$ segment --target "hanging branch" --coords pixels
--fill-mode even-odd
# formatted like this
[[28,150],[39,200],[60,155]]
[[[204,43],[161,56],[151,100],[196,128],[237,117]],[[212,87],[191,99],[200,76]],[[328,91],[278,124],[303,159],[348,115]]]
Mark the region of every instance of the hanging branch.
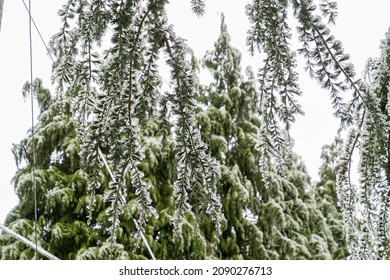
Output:
[[171,74],[174,81],[176,94],[173,98],[174,107],[174,111],[178,116],[177,126],[179,128],[177,133],[178,145],[178,151],[176,156],[178,163],[178,177],[175,183],[174,195],[177,200],[175,215],[173,220],[175,236],[179,234],[182,222],[185,212],[190,210],[191,206],[188,201],[191,196],[201,204],[194,210],[204,209],[210,216],[215,225],[216,232],[215,243],[218,243],[219,237],[222,233],[221,224],[223,218],[221,210],[222,206],[216,188],[217,179],[220,175],[219,167],[215,159],[206,153],[207,149],[206,144],[201,140],[200,131],[194,127],[194,119],[196,102],[194,96],[194,78],[189,67],[185,62],[186,48],[182,41],[176,37],[172,30],[168,29],[169,40],[165,34],[163,37],[169,57],[167,62],[171,67]]
[[[390,129],[388,113],[390,110],[388,89],[390,57],[389,37],[388,33],[382,48],[382,57],[375,67],[372,84],[366,85],[359,79],[355,79],[355,70],[340,41],[336,40],[324,20],[329,24],[334,24],[337,16],[337,3],[329,0],[321,0],[319,7],[322,17],[317,15],[318,7],[310,0],[273,1],[269,0],[254,0],[247,7],[247,14],[251,23],[251,28],[248,34],[247,41],[251,54],[257,49],[265,53],[264,65],[259,72],[261,94],[259,112],[262,119],[258,145],[263,157],[260,161],[261,175],[267,179],[272,158],[283,158],[283,151],[287,149],[287,140],[283,137],[281,124],[284,124],[287,132],[289,125],[293,120],[292,116],[301,112],[294,106],[295,98],[299,92],[299,87],[295,86],[294,57],[288,44],[291,33],[286,22],[288,5],[291,4],[294,16],[298,22],[297,30],[302,47],[297,52],[306,59],[306,69],[312,78],[318,81],[324,89],[329,90],[335,116],[341,119],[341,128],[352,127],[337,177],[338,193],[347,233],[347,245],[350,250],[352,258],[363,258],[384,257],[386,243],[385,230],[389,225],[384,225],[385,215],[390,207],[388,198],[383,190],[384,186],[388,187],[390,175]],[[352,186],[350,176],[353,152],[358,147],[361,152],[361,161],[359,165],[360,180],[358,187]],[[352,97],[346,103],[342,92],[352,91]],[[362,215],[362,225],[354,221],[357,211]],[[281,90],[288,82],[292,86],[284,91]],[[294,93],[284,97],[283,92]],[[377,243],[370,236],[375,236]],[[287,99],[291,103],[283,103]]]
[[[55,66],[54,76],[58,83],[58,91],[66,93],[75,103],[73,115],[79,120],[78,132],[81,143],[81,154],[85,155],[82,160],[83,166],[90,179],[88,188],[90,199],[88,221],[91,222],[96,190],[100,187],[102,175],[100,170],[101,166],[98,157],[98,150],[104,146],[107,150],[107,158],[114,167],[113,173],[116,180],[110,182],[108,189],[104,194],[104,199],[110,203],[107,213],[111,224],[109,228],[110,236],[110,242],[116,242],[116,233],[120,223],[120,216],[126,203],[127,188],[130,184],[136,188],[135,195],[140,206],[139,211],[138,230],[142,232],[149,216],[157,216],[156,210],[152,206],[149,191],[151,185],[143,180],[144,174],[137,168],[144,157],[140,141],[139,123],[135,114],[139,99],[144,97],[139,94],[139,71],[143,67],[142,52],[144,41],[144,25],[151,9],[143,9],[140,3],[134,2],[113,2],[106,4],[102,1],[86,2],[77,2],[70,0],[60,13],[63,19],[64,25],[60,33],[54,37],[53,45],[60,59]],[[116,42],[105,54],[105,63],[100,63],[99,55],[93,52],[94,45],[99,45],[108,26],[109,21],[113,26],[112,40]],[[96,94],[92,89],[92,83],[96,83],[99,88]],[[72,17],[76,24],[76,28],[70,29]],[[71,87],[66,90],[65,84],[71,82]],[[132,19],[133,24],[129,25],[128,19]]]
[[223,219],[221,202],[217,192],[216,184],[220,174],[219,167],[215,159],[206,153],[207,147],[205,143],[201,140],[200,132],[195,126],[195,110],[196,106],[195,93],[195,79],[193,71],[186,59],[187,52],[187,48],[182,39],[177,38],[171,27],[165,27],[166,22],[159,17],[165,18],[165,10],[160,10],[160,14],[154,11],[154,17],[155,23],[161,33],[161,38],[168,56],[167,63],[171,70],[171,74],[172,84],[175,84],[175,94],[170,97],[174,106],[173,111],[177,116],[177,152],[176,156],[177,162],[177,179],[174,184],[174,196],[176,200],[176,208],[173,220],[174,230],[174,238],[178,237],[180,233],[183,220],[185,213],[195,206],[195,212],[204,211],[211,216],[211,220],[214,222],[216,233],[214,237],[214,245],[218,243],[219,237],[222,233],[221,223]]
[[[155,257],[153,251],[152,251],[150,246],[144,235],[143,231],[140,230],[141,227],[140,226],[136,220],[132,217],[132,219],[136,227],[140,232],[141,237],[143,241],[153,260],[155,260]],[[99,148],[98,150],[99,156],[102,160],[111,178],[114,183],[117,183],[114,175],[109,165],[106,160],[104,155]]]
[[[348,167],[348,179],[346,175],[340,176],[337,185],[345,223],[347,227],[347,244],[352,258],[359,259],[382,259],[387,257],[387,251],[389,247],[387,232],[389,224],[386,217],[390,208],[388,196],[388,173],[386,169],[389,159],[389,146],[388,141],[390,133],[388,108],[389,106],[388,83],[390,75],[388,71],[390,63],[388,47],[390,42],[388,33],[385,41],[383,41],[381,58],[367,64],[366,69],[366,83],[362,92],[363,98],[357,102],[355,120],[356,128],[353,127],[345,148],[343,164]],[[357,146],[360,151],[360,160],[358,169],[359,175],[359,184],[355,188],[356,192],[352,194],[352,187],[350,182],[351,156]],[[354,215],[350,214],[351,208],[351,200],[357,203]],[[346,180],[349,180],[349,188],[346,187]],[[354,218],[359,222],[353,222]],[[354,236],[353,240],[348,236]],[[363,109],[363,113],[358,112]]]
[[247,6],[246,11],[251,23],[251,27],[248,34],[247,41],[251,53],[254,54],[255,50],[264,51],[266,57],[264,61],[264,65],[259,71],[260,95],[260,102],[258,110],[261,117],[261,126],[259,130],[259,141],[256,146],[262,154],[262,158],[259,163],[263,175],[263,179],[267,185],[268,174],[272,169],[271,167],[275,159],[279,173],[284,174],[284,163],[287,156],[290,152],[290,139],[289,132],[291,125],[295,120],[296,115],[303,114],[302,109],[296,99],[301,93],[298,83],[298,75],[295,70],[295,54],[290,50],[289,43],[291,36],[291,31],[287,23],[287,1],[264,1],[254,0],[251,5]]
[[[201,139],[199,130],[194,126],[194,117],[196,110],[195,90],[196,86],[194,74],[186,61],[187,49],[183,41],[176,37],[170,28],[166,28],[165,1],[79,1],[69,0],[60,13],[63,23],[62,29],[53,39],[52,45],[58,58],[54,66],[54,79],[57,83],[57,90],[60,97],[72,100],[73,115],[79,120],[79,138],[81,142],[82,166],[89,178],[88,189],[90,196],[90,204],[88,208],[88,220],[92,221],[93,207],[96,202],[95,194],[104,176],[100,170],[103,163],[98,157],[100,147],[112,169],[113,179],[104,193],[104,201],[111,203],[106,212],[110,222],[110,242],[114,242],[126,201],[129,186],[134,187],[136,199],[139,206],[138,229],[142,234],[150,216],[157,216],[157,211],[152,205],[150,194],[151,184],[143,179],[144,173],[138,168],[144,157],[141,141],[141,127],[155,111],[159,93],[157,88],[161,84],[157,69],[158,53],[165,48],[169,57],[167,63],[172,69],[172,79],[176,85],[176,93],[172,99],[178,119],[177,125],[179,129],[177,158],[180,164],[174,193],[177,200],[177,210],[174,221],[177,230],[186,211],[190,210],[193,203],[197,210],[210,214],[214,224],[218,237],[221,233],[221,205],[216,186],[219,175],[219,167],[216,161],[206,153],[207,148]],[[112,46],[99,55],[93,51],[100,43],[107,29],[112,30],[111,40]],[[204,14],[204,1],[191,1],[193,11],[199,15]]]

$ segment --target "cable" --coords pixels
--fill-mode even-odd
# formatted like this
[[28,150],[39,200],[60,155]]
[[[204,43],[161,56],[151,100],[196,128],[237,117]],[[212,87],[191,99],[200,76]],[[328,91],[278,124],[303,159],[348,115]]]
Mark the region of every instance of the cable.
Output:
[[34,249],[35,249],[41,254],[52,260],[60,260],[59,258],[55,256],[36,244],[35,244],[26,238],[22,236],[14,231],[5,226],[0,223],[0,229],[7,233],[13,237],[17,239],[26,245]]
[[37,31],[40,38],[46,49],[46,50],[52,61],[54,64],[54,59],[52,55],[52,53],[46,43],[35,21],[31,14],[30,15],[29,9],[26,4],[24,0],[22,0],[24,6],[27,11],[36,30]]
[[36,158],[35,151],[35,147],[34,114],[34,102],[33,79],[33,55],[32,32],[32,27],[31,4],[31,0],[29,0],[29,5],[28,9],[29,13],[29,34],[30,68],[30,92],[31,114],[31,124],[32,146],[32,179],[33,183],[34,201],[34,230],[35,252],[35,259],[39,258],[38,257],[38,244],[37,223],[38,218],[37,211],[37,187],[36,183],[35,164]]

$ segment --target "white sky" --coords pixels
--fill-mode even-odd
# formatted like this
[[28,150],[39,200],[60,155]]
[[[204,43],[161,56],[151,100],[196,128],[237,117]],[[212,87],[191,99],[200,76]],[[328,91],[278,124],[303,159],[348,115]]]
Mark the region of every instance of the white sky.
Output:
[[[8,212],[18,202],[10,182],[16,170],[11,148],[13,143],[17,143],[26,136],[26,131],[31,126],[30,107],[28,100],[24,101],[21,92],[23,84],[29,79],[28,16],[21,0],[5,1],[0,40],[0,93],[3,97],[0,107],[0,194],[0,223],[4,220]],[[170,21],[175,27],[177,34],[186,39],[198,58],[202,58],[206,51],[211,49],[219,34],[220,20],[220,12],[224,12],[233,47],[240,48],[243,55],[242,68],[251,65],[256,72],[261,63],[258,57],[250,57],[246,50],[246,33],[249,25],[244,10],[245,5],[249,0],[240,1],[232,0],[207,0],[206,15],[200,19],[190,12],[190,0],[171,0],[169,11]],[[379,56],[379,45],[390,25],[389,9],[390,1],[382,0],[359,1],[347,0],[338,0],[339,8],[339,15],[336,26],[333,28],[335,37],[342,41],[345,49],[350,54],[358,75],[362,72],[367,58]],[[301,88],[304,94],[300,100],[306,115],[299,118],[293,127],[292,133],[295,140],[295,150],[304,160],[313,179],[316,179],[320,160],[319,156],[322,146],[333,141],[339,123],[333,117],[328,93],[320,89],[317,83],[309,79],[307,73],[303,73],[302,62],[297,70],[300,74]],[[58,31],[60,25],[57,12],[65,0],[32,0],[32,14],[46,42]],[[34,76],[43,79],[45,87],[50,87],[51,61],[35,29],[33,33],[34,55]]]

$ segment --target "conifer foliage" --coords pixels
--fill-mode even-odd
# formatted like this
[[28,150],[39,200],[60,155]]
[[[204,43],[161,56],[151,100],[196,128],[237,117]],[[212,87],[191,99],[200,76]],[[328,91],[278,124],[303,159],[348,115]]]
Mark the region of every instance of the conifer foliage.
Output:
[[341,137],[337,136],[332,144],[323,146],[321,154],[322,164],[320,167],[319,174],[320,180],[315,185],[316,198],[319,209],[323,214],[332,232],[333,237],[338,245],[337,250],[333,258],[340,259],[345,259],[348,255],[346,244],[345,231],[343,216],[339,206],[339,201],[338,190],[336,182],[337,174],[338,170],[347,168],[339,162],[343,151],[343,142]]
[[[287,9],[291,8],[297,23],[296,27],[301,45],[297,52],[306,60],[306,69],[312,78],[318,81],[324,89],[329,90],[335,114],[341,121],[341,128],[346,128],[350,131],[339,164],[337,179],[337,191],[339,198],[339,206],[343,213],[346,241],[350,258],[354,259],[389,258],[388,188],[389,184],[389,141],[388,68],[388,33],[381,47],[382,53],[379,59],[369,61],[366,76],[361,79],[356,78],[354,67],[339,41],[331,34],[330,26],[335,23],[337,15],[337,3],[333,1],[323,0],[317,5],[313,0],[288,1],[254,0],[247,8],[247,13],[251,23],[248,39],[248,44],[252,53],[257,49],[265,53],[264,65],[260,70],[261,93],[266,97],[261,99],[265,107],[259,111],[266,119],[260,132],[259,147],[264,156],[260,165],[262,170],[266,175],[270,166],[269,162],[273,157],[279,164],[284,157],[289,138],[282,133],[288,130],[295,115],[301,112],[295,102],[295,97],[300,94],[294,71],[294,53],[288,45],[289,40],[292,34],[287,22]],[[352,155],[357,148],[360,154],[359,174],[360,178],[358,186],[351,184]],[[347,102],[341,94],[347,91],[351,92],[352,96]]]
[[[53,99],[38,81],[33,85],[42,111],[36,128],[37,138],[37,170],[40,188],[39,227],[42,247],[64,259],[151,258],[149,253],[136,237],[138,232],[144,236],[158,259],[180,258],[185,259],[219,258],[224,259],[331,259],[337,247],[323,214],[319,211],[304,168],[297,157],[291,155],[287,162],[285,178],[277,174],[275,165],[268,174],[270,179],[267,185],[263,182],[263,175],[258,167],[262,154],[256,149],[262,118],[257,112],[260,100],[254,74],[248,68],[245,79],[241,72],[241,53],[231,46],[227,28],[222,15],[220,36],[216,42],[214,50],[207,52],[202,63],[215,77],[209,86],[201,86],[192,72],[192,66],[184,64],[171,55],[179,53],[181,41],[172,34],[167,56],[175,71],[172,75],[177,88],[175,92],[160,98],[158,114],[143,110],[144,117],[137,119],[139,144],[142,157],[137,157],[136,170],[124,175],[124,190],[119,187],[120,179],[113,169],[122,162],[111,155],[112,146],[129,140],[105,124],[102,129],[98,123],[98,116],[102,113],[97,104],[91,104],[90,117],[79,114],[80,95],[87,94],[88,88],[81,79],[65,94]],[[29,190],[22,189],[31,185],[31,139],[27,138],[14,148],[17,162],[26,161],[26,167],[21,167],[15,178],[15,185],[22,201],[8,217],[7,224],[16,231],[32,233],[33,216]],[[2,259],[32,258],[32,251],[9,237],[2,236]],[[142,217],[142,201],[147,196],[155,211],[155,215],[139,228],[132,217]],[[134,172],[148,187],[146,196],[139,192],[142,187],[132,182]],[[105,96],[91,88],[89,94],[104,104]],[[103,120],[112,126],[122,124],[120,116]],[[93,129],[102,134],[101,139],[92,133]],[[171,111],[177,118],[168,118],[166,114]],[[180,104],[181,93],[188,103]],[[89,119],[93,126],[92,130],[87,128]],[[80,133],[86,133],[87,139],[80,138]],[[121,129],[124,136],[132,135]],[[139,114],[135,108],[132,116]],[[116,113],[123,109],[118,105]],[[24,227],[17,226],[23,221]],[[22,180],[26,175],[30,180]],[[69,247],[73,239],[77,241]],[[123,155],[129,155],[121,149]],[[120,98],[116,95],[109,98]]]
[[[176,258],[187,259],[221,258],[226,259],[319,259],[344,258],[346,248],[351,259],[389,258],[389,185],[390,179],[389,76],[390,39],[388,34],[382,45],[381,58],[369,62],[365,79],[356,79],[353,66],[339,41],[332,36],[329,27],[337,18],[337,2],[321,0],[317,6],[313,0],[254,0],[245,9],[251,24],[247,39],[250,52],[260,51],[265,56],[256,78],[249,68],[244,78],[241,72],[239,51],[231,46],[226,24],[222,15],[221,32],[213,51],[207,52],[202,64],[215,78],[209,86],[200,86],[196,74],[196,60],[184,40],[176,35],[165,11],[168,0],[78,0],[69,0],[58,13],[63,23],[60,32],[53,37],[51,44],[54,53],[53,80],[57,91],[53,98],[38,79],[32,86],[41,109],[34,140],[29,137],[13,148],[19,170],[14,179],[15,189],[22,202],[7,217],[7,226],[27,237],[33,235],[32,181],[36,180],[38,187],[38,231],[40,245],[59,257],[66,259],[125,259],[150,258],[149,245],[158,259]],[[308,73],[330,92],[331,102],[343,128],[350,128],[350,133],[339,161],[335,164],[340,143],[324,148],[320,181],[313,190],[302,162],[292,151],[293,141],[288,133],[297,115],[304,114],[297,99],[302,94],[299,85],[294,52],[290,46],[292,31],[286,18],[290,13],[296,18],[300,47],[297,52],[304,57]],[[32,259],[33,251],[3,235],[0,239],[1,259]],[[352,154],[359,147],[361,159],[359,166],[360,180],[357,187],[350,183]],[[170,73],[169,92],[161,92],[160,64],[168,66]],[[202,0],[191,0],[192,11],[199,16],[205,14],[206,2]],[[32,177],[32,147],[36,149],[36,177]],[[340,94],[351,90],[352,96],[347,102]],[[341,218],[337,211],[341,211],[344,233],[341,228]]]
[[[40,80],[36,80],[32,86],[39,104],[41,111],[38,122],[35,128],[35,143],[32,142],[31,134],[19,144],[14,146],[13,151],[18,168],[18,172],[13,179],[15,191],[19,198],[20,202],[7,217],[6,223],[8,227],[30,240],[34,240],[34,194],[33,190],[32,153],[33,145],[36,151],[35,164],[35,179],[37,183],[37,197],[39,197],[37,208],[38,219],[37,225],[39,240],[39,245],[62,259],[75,258],[76,247],[89,246],[97,241],[97,233],[86,224],[86,184],[85,175],[79,168],[79,146],[75,132],[75,124],[69,111],[70,104],[62,104],[52,99],[49,91],[43,87]],[[1,259],[32,259],[35,251],[7,235],[1,235]],[[26,84],[23,92],[28,93],[31,85]]]
[[[388,32],[381,45],[381,56],[377,59],[369,59],[362,86],[361,95],[356,105],[355,124],[351,129],[340,162],[346,167],[339,170],[337,180],[341,207],[343,211],[348,249],[352,259],[388,259],[390,250],[389,243],[389,191],[390,175],[389,138],[390,134],[389,125],[389,72],[390,38]],[[360,154],[359,173],[359,181],[357,186],[350,183],[351,159],[353,153],[357,148]]]
[[[217,240],[221,233],[221,206],[216,190],[216,183],[218,176],[218,165],[206,152],[207,148],[194,124],[196,79],[190,61],[185,60],[189,50],[183,40],[175,35],[172,27],[168,24],[165,9],[166,1],[69,1],[59,13],[64,23],[62,30],[53,38],[53,47],[58,59],[54,68],[54,79],[62,96],[71,100],[74,110],[73,115],[81,117],[78,126],[78,137],[82,142],[81,153],[85,155],[86,162],[82,165],[87,173],[99,173],[101,169],[94,168],[101,166],[102,156],[106,156],[112,171],[112,176],[109,190],[105,192],[104,199],[112,204],[107,213],[111,222],[110,233],[111,244],[115,243],[120,221],[119,216],[123,214],[127,189],[130,185],[136,189],[137,202],[139,205],[138,222],[140,234],[144,234],[144,228],[151,216],[157,218],[157,213],[150,197],[150,183],[144,180],[144,174],[138,167],[144,156],[140,143],[140,123],[157,111],[157,105],[160,97],[157,63],[160,54],[165,54],[166,64],[171,68],[171,83],[175,89],[169,96],[173,112],[176,116],[177,162],[177,177],[174,190],[176,209],[173,221],[176,236],[180,234],[183,216],[192,207],[196,207],[200,211],[205,211],[213,217]],[[91,178],[89,188],[91,199],[90,210],[94,207],[94,194],[101,184],[99,180],[102,174],[94,174]],[[201,0],[192,2],[195,13],[201,14],[204,4]],[[104,50],[99,50],[98,45],[107,37],[111,39],[111,46]],[[192,206],[188,201],[189,192],[195,193],[197,204]]]
[[[245,8],[251,24],[247,39],[247,43],[252,54],[257,50],[264,52],[265,58],[259,73],[260,93],[261,98],[260,110],[263,120],[260,132],[260,140],[258,145],[264,155],[260,166],[265,174],[270,166],[269,162],[276,159],[277,164],[283,168],[283,160],[288,152],[288,148],[290,140],[289,130],[297,114],[304,114],[296,98],[301,95],[296,70],[295,53],[290,46],[292,31],[288,23],[288,16],[290,7],[297,23],[296,27],[301,45],[297,52],[305,58],[306,64],[305,69],[309,72],[310,76],[320,82],[321,86],[330,91],[332,104],[335,110],[335,115],[341,118],[343,126],[353,123],[353,115],[350,109],[354,106],[360,93],[359,85],[354,79],[355,74],[353,66],[349,60],[349,55],[344,52],[341,42],[335,39],[331,34],[328,24],[334,24],[337,13],[337,2],[324,0],[317,5],[311,0],[289,1],[255,0]],[[354,91],[355,98],[348,103],[344,102],[340,93],[350,89]]]
[[[261,136],[259,132],[263,120],[258,111],[260,99],[253,72],[248,67],[246,80],[241,73],[241,53],[230,45],[230,38],[222,15],[221,33],[214,50],[207,53],[204,59],[204,64],[214,77],[214,81],[204,91],[200,97],[206,109],[198,115],[198,121],[201,125],[203,136],[209,135],[210,147],[213,156],[221,162],[221,175],[220,186],[224,212],[228,223],[221,242],[221,254],[230,254],[235,251],[244,259],[329,259],[334,257],[337,245],[322,213],[318,211],[314,193],[309,184],[309,177],[298,157],[292,154],[286,161],[284,178],[278,174],[276,165],[271,166],[266,175],[258,167],[263,155],[261,150],[255,148]],[[268,177],[265,184],[263,175]],[[229,240],[237,240],[235,244]]]

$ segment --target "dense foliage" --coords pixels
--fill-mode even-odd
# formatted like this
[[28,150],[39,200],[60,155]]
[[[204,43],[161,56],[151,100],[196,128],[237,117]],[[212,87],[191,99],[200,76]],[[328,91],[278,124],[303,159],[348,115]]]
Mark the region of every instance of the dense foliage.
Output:
[[339,201],[337,191],[336,179],[338,170],[344,168],[339,159],[342,154],[343,142],[340,136],[337,136],[332,144],[323,146],[321,154],[322,164],[320,167],[319,173],[320,179],[315,184],[316,199],[319,210],[323,213],[327,223],[337,244],[338,244],[337,251],[333,257],[337,259],[344,259],[348,254],[346,246],[343,218],[341,210],[339,206]]
[[[7,219],[7,225],[28,237],[33,232],[32,183],[35,177],[38,187],[39,234],[41,245],[62,258],[133,258],[152,257],[145,247],[149,243],[157,258],[251,258],[282,259],[343,258],[346,254],[352,259],[389,259],[389,218],[390,149],[389,102],[389,34],[383,42],[381,58],[369,60],[365,77],[357,79],[352,65],[340,42],[331,35],[330,26],[336,22],[337,2],[322,0],[317,4],[312,0],[254,0],[245,9],[251,24],[247,39],[250,52],[260,51],[264,59],[256,78],[250,69],[244,78],[240,71],[240,53],[230,46],[226,27],[222,18],[221,33],[214,50],[207,53],[203,61],[204,67],[210,70],[215,80],[208,86],[200,86],[196,75],[198,64],[184,40],[176,35],[164,10],[169,1],[159,0],[79,0],[68,0],[59,13],[63,24],[59,33],[54,36],[51,45],[56,59],[53,68],[53,81],[57,87],[54,99],[37,81],[33,86],[42,111],[34,138],[30,137],[14,148],[16,160],[21,166],[13,181],[21,202]],[[338,139],[334,145],[324,148],[320,182],[312,189],[302,162],[292,151],[292,141],[289,131],[297,115],[303,113],[297,98],[302,94],[299,85],[294,52],[290,45],[292,31],[287,18],[290,13],[295,19],[300,47],[297,52],[305,58],[307,73],[329,91],[335,114],[341,121],[341,128],[350,131],[343,149]],[[31,258],[32,252],[2,236],[2,258]],[[354,186],[350,180],[353,152],[358,149],[360,153],[359,182]],[[159,67],[163,64],[168,66],[170,73],[169,90],[163,93]],[[191,1],[193,12],[200,17],[205,11],[205,0]],[[32,176],[33,146],[36,150],[36,176]]]
[[[144,175],[143,179],[150,185],[150,199],[158,218],[153,218],[145,224],[143,233],[157,259],[203,259],[208,258],[231,259],[330,259],[336,256],[337,245],[332,232],[318,208],[314,191],[310,186],[308,176],[303,165],[295,155],[289,155],[285,178],[272,171],[269,183],[265,184],[258,166],[262,154],[255,147],[259,137],[260,118],[256,111],[259,102],[255,79],[251,70],[247,69],[246,79],[242,76],[240,63],[242,54],[231,46],[227,28],[222,17],[221,33],[214,50],[207,53],[202,63],[212,74],[214,79],[210,86],[197,86],[194,125],[209,148],[205,151],[218,163],[216,173],[221,174],[216,183],[223,221],[218,244],[213,244],[215,232],[213,216],[209,212],[199,210],[205,192],[197,189],[188,190],[188,202],[196,207],[183,213],[181,230],[175,234],[175,190],[174,181],[178,174],[176,170],[180,160],[176,154],[179,139],[174,137],[173,120],[169,118],[144,117],[140,123],[140,142],[144,156],[137,167]],[[37,79],[34,88],[42,111],[36,129],[36,170],[39,189],[39,227],[40,245],[59,257],[65,259],[151,258],[144,244],[137,240],[137,226],[132,217],[139,217],[141,211],[135,186],[128,184],[126,190],[115,245],[110,243],[111,235],[105,229],[110,227],[111,202],[104,199],[104,194],[112,188],[111,164],[107,168],[101,161],[96,173],[86,173],[82,168],[83,162],[80,158],[80,142],[77,137],[77,122],[72,115],[69,101],[58,99],[53,101],[48,91],[43,88]],[[20,233],[33,234],[33,217],[31,164],[32,140],[30,136],[15,147],[14,151],[18,164],[23,163],[14,179],[16,189],[21,201],[8,217],[7,226]],[[3,236],[0,241],[2,245],[2,259],[33,258],[33,250],[8,236]],[[92,197],[87,193],[90,176],[99,176],[101,184]],[[105,159],[109,147],[101,146],[101,153]],[[162,107],[169,112],[169,102]],[[91,199],[95,199],[93,208],[89,207]]]

